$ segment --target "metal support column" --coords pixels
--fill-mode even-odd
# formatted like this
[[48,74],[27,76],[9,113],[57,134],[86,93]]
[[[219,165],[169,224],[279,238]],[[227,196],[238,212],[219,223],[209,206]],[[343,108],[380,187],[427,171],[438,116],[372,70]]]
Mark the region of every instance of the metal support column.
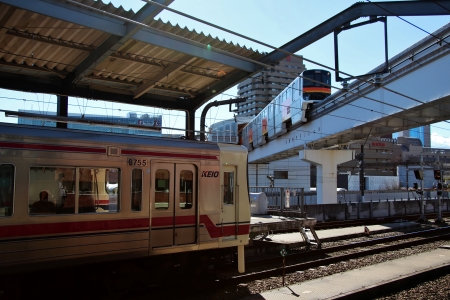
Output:
[[439,153],[437,153],[436,161],[439,178],[435,178],[437,177],[434,178],[438,180],[437,189],[437,193],[438,211],[437,216],[435,220],[435,223],[445,223],[442,217],[441,201],[442,197],[442,187],[443,189],[442,182],[442,174],[441,165],[439,157]]
[[410,200],[409,187],[409,172],[408,165],[406,165],[406,187],[408,194],[407,192],[408,198],[407,197],[408,202]]
[[[59,96],[58,94],[57,99],[57,116],[64,117],[68,117],[68,96]],[[67,123],[59,122],[57,122],[56,125],[57,128],[67,128]]]
[[421,165],[422,177],[420,181],[420,186],[421,192],[420,196],[421,198],[420,205],[421,215],[418,221],[421,222],[426,222],[428,221],[425,216],[424,198],[423,183],[423,164],[424,166],[423,159],[423,152],[421,155],[420,163]]
[[357,158],[359,162],[360,171],[359,172],[360,189],[361,197],[360,202],[364,202],[365,181],[364,170],[364,146],[362,143],[361,147],[361,151],[357,156]]
[[188,110],[190,111],[186,111],[186,116],[185,123],[186,121],[185,127],[186,131],[185,132],[185,137],[190,140],[194,140],[195,138],[195,110]]

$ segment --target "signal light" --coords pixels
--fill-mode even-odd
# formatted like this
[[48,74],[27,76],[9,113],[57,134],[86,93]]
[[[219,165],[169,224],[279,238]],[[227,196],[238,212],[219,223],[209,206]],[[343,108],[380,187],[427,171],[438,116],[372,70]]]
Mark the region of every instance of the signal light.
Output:
[[416,179],[421,180],[423,180],[423,171],[421,170],[414,170],[414,172]]
[[440,196],[442,195],[442,187],[443,189],[442,183],[439,182],[437,185],[437,195]]
[[424,194],[423,193],[423,192],[420,188],[419,190],[418,183],[413,183],[413,187],[414,187],[416,193],[420,195]]
[[360,167],[364,159],[364,153],[359,153],[355,155],[355,157],[358,161],[358,164]]
[[439,180],[441,179],[441,174],[440,170],[434,170],[434,179]]

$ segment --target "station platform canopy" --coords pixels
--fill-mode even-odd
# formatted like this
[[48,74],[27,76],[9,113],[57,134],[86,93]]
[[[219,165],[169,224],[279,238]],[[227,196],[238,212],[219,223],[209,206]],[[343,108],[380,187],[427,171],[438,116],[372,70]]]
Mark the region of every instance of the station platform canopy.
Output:
[[[221,92],[237,84],[233,74],[243,72],[239,79],[255,72],[256,65],[250,61],[260,59],[265,54],[236,44],[162,21],[156,17],[164,8],[148,2],[136,13],[101,1],[85,0],[0,0],[0,88],[28,92],[68,96],[187,111],[191,112]],[[161,4],[168,6],[173,0],[157,0]]]
[[[137,13],[101,1],[87,0],[0,0],[0,88],[25,92],[50,94],[65,97],[75,97],[183,111],[187,114],[186,129],[192,132],[195,126],[195,111],[212,98],[265,68],[274,66],[282,60],[325,36],[362,17],[395,16],[449,15],[448,1],[443,0],[429,1],[394,1],[370,3],[357,3],[278,48],[263,43],[274,51],[264,53],[199,32],[161,21],[156,16],[174,0],[160,0],[148,1]],[[63,110],[63,104],[58,104],[58,109]]]

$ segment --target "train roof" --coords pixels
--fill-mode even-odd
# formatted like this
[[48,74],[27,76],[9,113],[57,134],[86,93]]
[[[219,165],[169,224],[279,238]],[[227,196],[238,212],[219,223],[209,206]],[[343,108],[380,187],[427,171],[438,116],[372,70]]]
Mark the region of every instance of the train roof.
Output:
[[86,131],[71,129],[67,129],[50,127],[13,124],[0,122],[0,138],[4,139],[7,136],[15,136],[27,138],[46,139],[83,142],[89,142],[95,144],[119,144],[143,146],[146,145],[154,147],[170,148],[174,148],[178,147],[187,149],[198,150],[220,150],[219,146],[217,143],[180,139],[123,134],[92,131]]

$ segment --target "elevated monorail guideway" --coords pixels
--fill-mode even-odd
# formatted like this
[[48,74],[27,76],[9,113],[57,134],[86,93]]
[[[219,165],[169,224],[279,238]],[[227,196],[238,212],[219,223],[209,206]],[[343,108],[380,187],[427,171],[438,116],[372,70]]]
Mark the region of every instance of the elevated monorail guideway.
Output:
[[[381,86],[355,80],[348,86],[349,92],[340,91],[332,95],[318,105],[314,104],[306,114],[307,122],[298,124],[289,128],[286,133],[250,151],[249,156],[249,163],[265,163],[298,155],[302,159],[322,167],[323,178],[327,178],[326,187],[330,191],[318,196],[319,202],[335,198],[336,188],[336,164],[354,159],[354,152],[340,149],[346,149],[349,144],[364,142],[369,136],[376,137],[450,119],[450,86],[447,81],[450,76],[450,24],[433,33],[433,37],[425,38],[388,61],[390,72],[383,78]],[[318,191],[323,190],[320,186],[324,183],[318,174]],[[378,68],[385,68],[383,65],[368,73],[375,73]],[[325,163],[332,164],[327,167]]]

